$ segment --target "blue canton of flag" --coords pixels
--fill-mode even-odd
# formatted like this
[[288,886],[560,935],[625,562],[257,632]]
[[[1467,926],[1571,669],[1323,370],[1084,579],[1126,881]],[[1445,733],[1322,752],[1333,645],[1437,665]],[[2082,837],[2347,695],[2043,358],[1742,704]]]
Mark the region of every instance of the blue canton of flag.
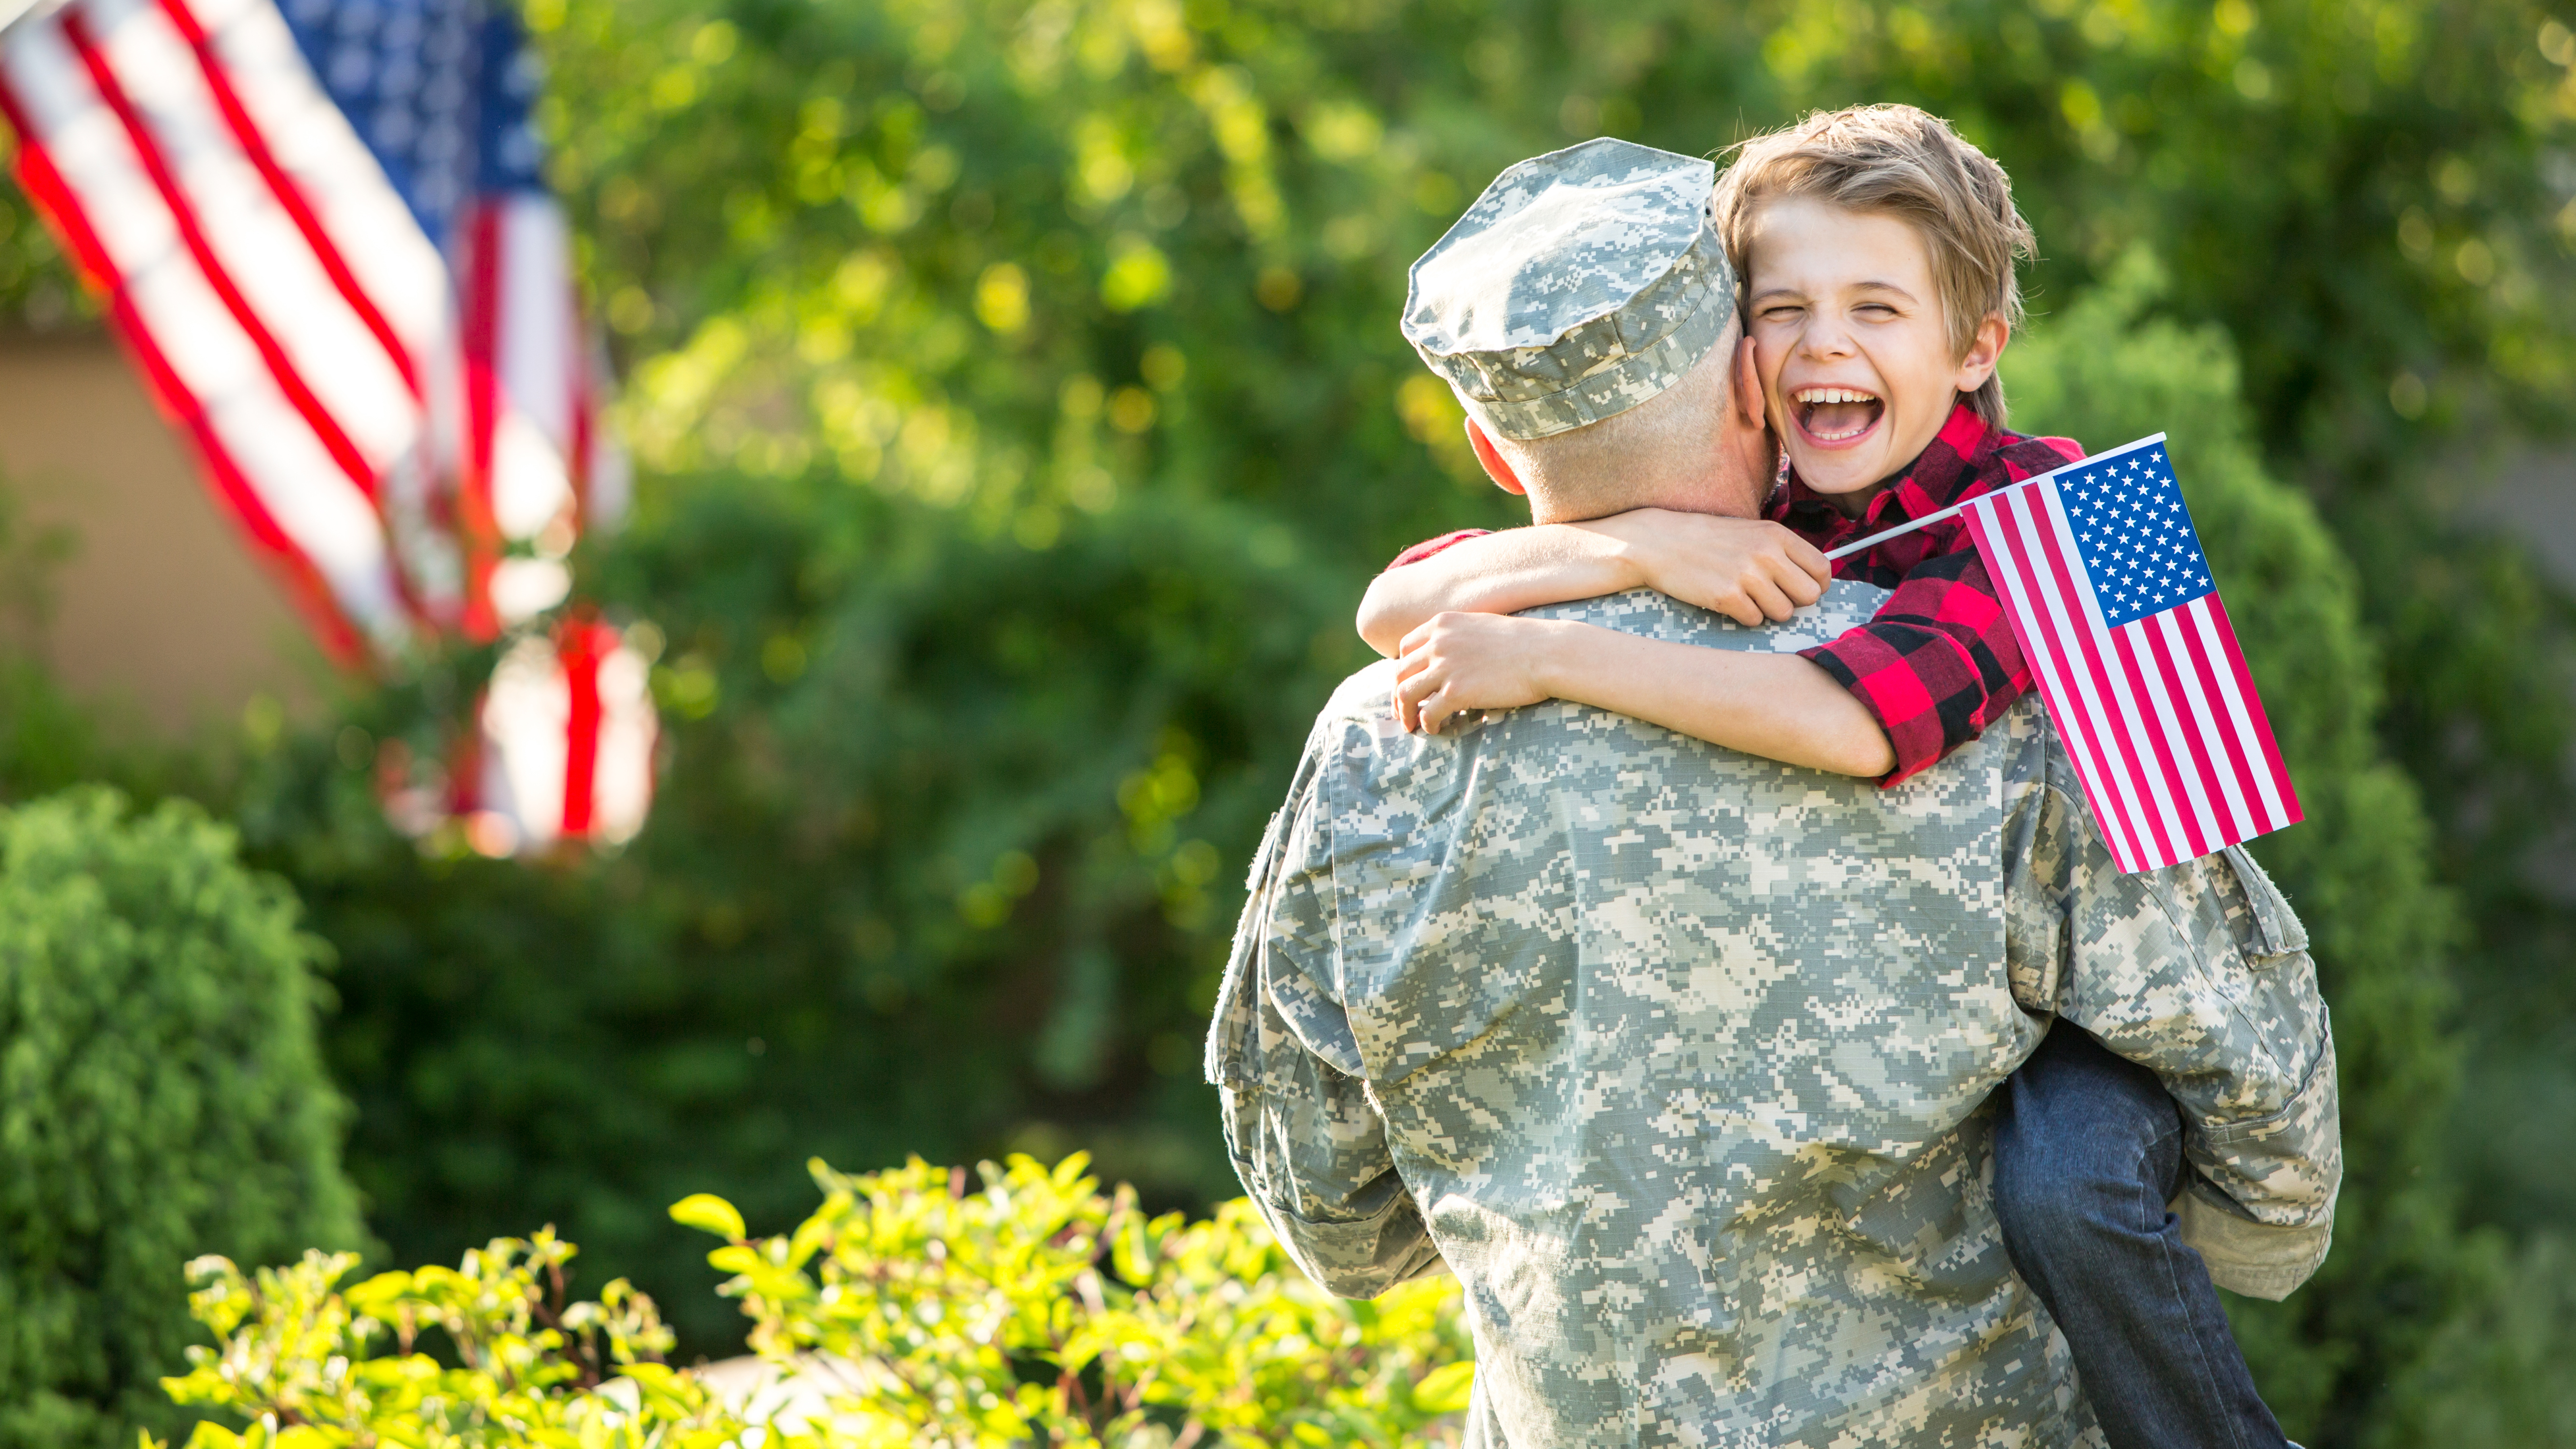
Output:
[[2106,626],[2115,628],[2215,592],[2203,552],[2163,445],[2149,443],[2087,459],[2054,475],[2067,517]]
[[293,37],[322,84],[377,159],[428,235],[444,246],[460,210],[477,195],[541,191],[542,147],[530,123],[530,108],[541,89],[542,75],[510,7],[471,0],[285,0],[283,10]]

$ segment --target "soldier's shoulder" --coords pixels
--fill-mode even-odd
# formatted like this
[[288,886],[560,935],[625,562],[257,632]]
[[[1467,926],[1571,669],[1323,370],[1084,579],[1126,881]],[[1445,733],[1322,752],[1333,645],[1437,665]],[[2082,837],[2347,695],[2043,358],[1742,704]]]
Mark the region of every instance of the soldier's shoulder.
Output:
[[1372,723],[1382,718],[1392,726],[1392,698],[1397,676],[1397,660],[1380,659],[1345,678],[1334,690],[1319,717],[1319,722],[1331,724]]
[[1667,641],[1754,652],[1794,652],[1826,643],[1850,629],[1867,623],[1890,595],[1887,590],[1851,581],[1836,581],[1818,603],[1799,610],[1788,621],[1751,627],[1646,588],[1523,611],[1526,617],[1569,620]]

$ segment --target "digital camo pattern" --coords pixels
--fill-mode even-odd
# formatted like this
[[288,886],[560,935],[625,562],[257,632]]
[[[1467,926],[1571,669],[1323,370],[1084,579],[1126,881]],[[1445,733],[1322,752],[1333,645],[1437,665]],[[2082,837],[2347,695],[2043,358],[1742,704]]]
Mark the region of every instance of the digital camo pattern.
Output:
[[1403,335],[1489,429],[1518,440],[1544,437],[1613,416],[1661,394],[1712,349],[1734,313],[1735,276],[1706,214],[1715,172],[1713,162],[1612,139],[1599,139],[1516,164],[1501,174],[1440,240],[1411,267]]
[[2261,868],[2241,846],[2155,871],[2121,877],[2092,818],[2070,759],[2049,737],[2036,807],[2024,812],[2029,889],[2007,893],[2016,994],[2082,1025],[2115,1051],[2152,1069],[2186,1111],[2186,1154],[2199,1172],[2182,1210],[2186,1241],[2200,1251],[2219,1287],[2264,1298],[2282,1299],[2314,1273],[2330,1246],[2333,1209],[2342,1171],[2334,1048],[2303,926]]
[[[1480,1350],[1471,1443],[2085,1445],[2100,1442],[2053,1324],[2008,1269],[1990,1199],[1988,1091],[2030,1052],[2057,1007],[2164,1074],[2195,1120],[2193,1160],[2232,1194],[2257,1259],[2329,1219],[2336,1173],[2331,1052],[2294,920],[2267,883],[2229,858],[2133,877],[2112,868],[2042,713],[2027,704],[1937,769],[1896,791],[1731,753],[1606,713],[1557,703],[1494,715],[1456,737],[1410,737],[1386,719],[1390,665],[1349,680],[1326,710],[1260,856],[1208,1046],[1237,1172],[1301,1265],[1333,1291],[1363,1297],[1445,1264],[1464,1283]],[[1796,649],[1865,618],[1882,593],[1843,584],[1789,625],[1756,632],[1644,592],[1540,611],[1718,647]]]

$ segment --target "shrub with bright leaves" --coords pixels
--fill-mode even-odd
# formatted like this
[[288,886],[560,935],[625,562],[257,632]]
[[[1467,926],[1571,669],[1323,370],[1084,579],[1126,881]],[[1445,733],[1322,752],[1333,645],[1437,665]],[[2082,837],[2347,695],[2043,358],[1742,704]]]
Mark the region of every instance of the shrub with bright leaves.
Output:
[[891,1172],[849,1176],[809,1163],[825,1203],[789,1235],[751,1240],[730,1204],[702,1195],[675,1205],[674,1218],[730,1240],[709,1255],[754,1321],[753,1346],[780,1361],[816,1354],[855,1365],[834,1432],[869,1446],[1292,1444],[1379,1445],[1453,1442],[1472,1378],[1469,1340],[1451,1279],[1419,1280],[1370,1303],[1331,1298],[1297,1272],[1247,1201],[1223,1203],[1210,1221],[1146,1215],[1127,1186],[1103,1197],[1079,1153],[1050,1170],[1024,1155],[968,1173],[913,1161]]
[[[844,1389],[814,1421],[767,1426],[773,1449],[1042,1446],[1183,1449],[1193,1445],[1412,1445],[1453,1443],[1472,1380],[1469,1338],[1449,1279],[1418,1281],[1371,1303],[1335,1300],[1297,1273],[1247,1202],[1227,1202],[1207,1222],[1144,1214],[1127,1186],[1103,1196],[1079,1154],[1050,1170],[1023,1155],[970,1172],[913,1162],[890,1172],[848,1176],[811,1163],[825,1203],[789,1235],[753,1239],[729,1202],[701,1193],[672,1207],[673,1218],[728,1240],[710,1256],[753,1321],[753,1344],[787,1371],[835,1375]],[[248,1430],[200,1424],[188,1449],[334,1449],[343,1445],[399,1445],[411,1449],[710,1449],[745,1441],[747,1405],[722,1399],[696,1374],[660,1362],[671,1341],[651,1302],[620,1279],[595,1302],[566,1302],[564,1268],[576,1250],[549,1232],[467,1253],[461,1268],[386,1273],[343,1287],[357,1257],[313,1252],[297,1265],[248,1274],[220,1257],[194,1263],[192,1309],[220,1343],[190,1351],[195,1370],[164,1385],[178,1402],[239,1417]],[[423,1333],[442,1332],[446,1356],[424,1352]]]
[[343,1108],[321,1064],[315,1028],[325,947],[304,931],[297,902],[279,882],[243,868],[233,832],[185,801],[137,810],[113,792],[84,787],[0,811],[0,1449],[131,1445],[138,1428],[175,1434],[186,1422],[155,1388],[197,1333],[182,1310],[182,1263],[211,1250],[252,1262],[284,1261],[305,1247],[342,1248],[363,1238],[355,1195],[341,1172],[337,1147]]
[[[193,1372],[163,1382],[172,1399],[249,1420],[246,1433],[201,1421],[189,1449],[330,1449],[343,1445],[398,1445],[413,1449],[479,1449],[538,1444],[629,1449],[713,1449],[736,1439],[743,1428],[693,1376],[658,1361],[671,1340],[650,1301],[621,1280],[608,1284],[597,1301],[566,1303],[564,1267],[577,1250],[548,1231],[527,1240],[501,1239],[466,1254],[460,1267],[383,1273],[342,1289],[358,1255],[308,1252],[298,1265],[247,1273],[220,1256],[191,1263],[191,1309],[220,1339],[216,1349],[190,1348]],[[422,1351],[421,1334],[432,1327],[444,1333],[449,1363]]]

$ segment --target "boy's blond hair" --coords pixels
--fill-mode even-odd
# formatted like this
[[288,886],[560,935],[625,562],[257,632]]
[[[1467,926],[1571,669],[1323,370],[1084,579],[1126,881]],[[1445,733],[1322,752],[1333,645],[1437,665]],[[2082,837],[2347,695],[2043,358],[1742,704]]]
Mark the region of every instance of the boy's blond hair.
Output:
[[[1998,164],[1936,117],[1910,105],[1880,104],[1812,114],[1794,126],[1740,143],[1712,198],[1713,221],[1740,276],[1749,279],[1746,254],[1755,218],[1764,203],[1801,195],[1859,211],[1892,215],[1912,223],[1927,245],[1954,356],[1965,358],[1985,317],[1998,316],[2016,330],[2024,311],[2014,262],[2034,254],[2035,235],[2013,203],[2009,178]],[[1966,400],[1990,427],[2003,428],[2007,415],[1999,376],[1992,375]]]

